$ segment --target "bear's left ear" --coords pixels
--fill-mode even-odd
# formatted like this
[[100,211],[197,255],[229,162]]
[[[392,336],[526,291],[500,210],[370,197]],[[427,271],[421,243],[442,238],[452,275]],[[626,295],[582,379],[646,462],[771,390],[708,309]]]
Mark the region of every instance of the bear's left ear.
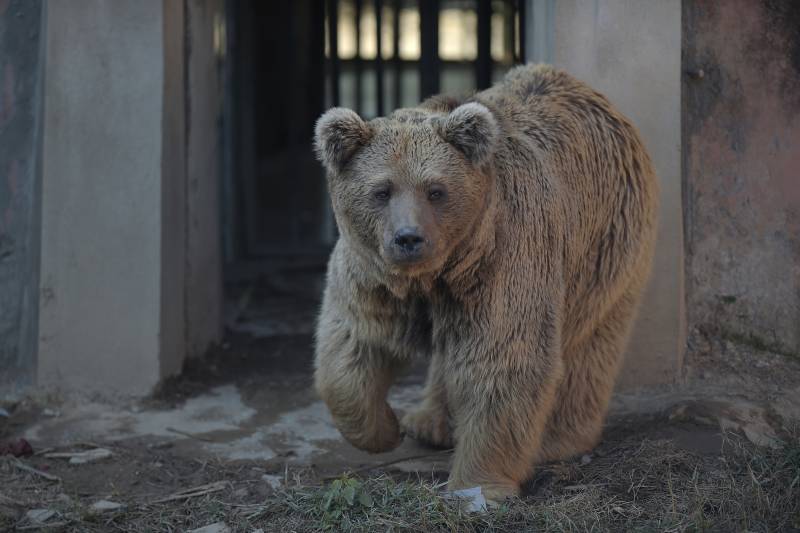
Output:
[[335,172],[339,172],[358,150],[370,140],[373,134],[372,128],[355,112],[346,108],[331,108],[318,119],[315,129],[314,147],[319,161],[325,165],[328,170]]
[[484,105],[474,102],[470,102],[457,107],[445,117],[436,122],[437,132],[443,139],[464,153],[473,164],[479,166],[486,162],[492,153],[500,132],[498,124],[491,112]]

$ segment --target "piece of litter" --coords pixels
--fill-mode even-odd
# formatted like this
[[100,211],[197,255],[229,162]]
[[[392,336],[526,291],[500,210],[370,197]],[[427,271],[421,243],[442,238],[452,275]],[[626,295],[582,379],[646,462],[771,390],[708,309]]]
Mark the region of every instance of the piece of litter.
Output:
[[174,446],[174,442],[172,441],[163,441],[154,443],[147,445],[147,448],[152,449],[163,449],[170,448]]
[[187,533],[230,533],[231,529],[223,522],[217,522],[206,526],[188,531]]
[[126,506],[120,503],[115,502],[106,500],[99,500],[91,505],[89,508],[91,512],[98,513],[102,513],[120,510]]
[[586,454],[581,457],[581,464],[586,465],[590,464],[592,460],[591,456],[587,454]]
[[69,460],[69,464],[76,465],[97,461],[111,457],[113,454],[110,450],[103,448],[95,448],[86,451],[66,452],[56,452],[44,454],[44,457],[49,458],[61,458]]
[[14,457],[27,457],[34,454],[33,448],[27,440],[23,438],[21,438],[4,443],[0,443],[0,456],[5,455],[10,455]]
[[261,478],[263,480],[274,490],[277,490],[281,488],[283,480],[283,476],[279,475],[264,474]]
[[487,503],[480,486],[476,486],[471,488],[445,492],[444,495],[446,499],[457,499],[463,502],[465,510],[468,512],[487,512]]
[[26,512],[26,518],[33,524],[43,524],[52,517],[56,514],[56,511],[49,509],[40,508],[38,509],[33,509]]

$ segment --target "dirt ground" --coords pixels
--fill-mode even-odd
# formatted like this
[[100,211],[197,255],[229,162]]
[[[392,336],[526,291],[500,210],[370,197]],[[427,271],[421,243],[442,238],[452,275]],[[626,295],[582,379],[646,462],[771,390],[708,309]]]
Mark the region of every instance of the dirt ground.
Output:
[[[27,439],[34,455],[0,457],[0,531],[187,531],[208,526],[204,531],[419,531],[800,531],[800,360],[699,331],[691,332],[685,377],[676,387],[616,395],[602,443],[591,454],[566,462],[539,466],[520,498],[483,513],[469,513],[458,501],[441,497],[448,470],[449,451],[425,449],[408,439],[392,454],[363,454],[342,442],[322,405],[310,389],[311,331],[320,285],[320,270],[312,268],[282,279],[279,272],[260,282],[236,287],[228,307],[227,341],[203,359],[190,362],[182,376],[167,382],[155,396],[142,401],[39,393],[0,402],[0,446]],[[393,390],[390,401],[400,411],[410,408],[419,398],[425,368],[414,368]],[[97,456],[91,461],[74,465],[88,452]]]

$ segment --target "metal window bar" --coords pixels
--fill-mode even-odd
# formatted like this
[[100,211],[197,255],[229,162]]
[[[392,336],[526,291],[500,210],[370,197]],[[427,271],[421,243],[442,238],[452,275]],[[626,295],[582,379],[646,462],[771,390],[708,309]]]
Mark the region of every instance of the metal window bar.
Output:
[[439,0],[419,0],[421,46],[420,69],[420,98],[424,99],[439,92],[440,83],[439,74],[439,53],[438,49],[439,31]]
[[382,53],[382,16],[383,4],[382,0],[375,0],[374,4],[376,24],[376,39],[377,53],[375,63],[376,87],[377,116],[384,116],[384,69]]
[[402,64],[399,51],[400,45],[400,22],[401,4],[402,0],[393,0],[393,30],[392,34],[393,44],[392,48],[393,52],[394,90],[394,107],[399,108],[402,104]]
[[477,90],[488,88],[491,84],[492,74],[491,40],[491,28],[492,6],[491,0],[477,0],[477,59],[475,63],[475,79]]
[[331,89],[331,95],[332,105],[335,107],[340,105],[340,66],[338,50],[338,10],[339,4],[338,0],[328,0],[326,3],[327,7],[329,50],[329,57],[328,59]]
[[[392,15],[392,56],[390,60],[392,75],[393,108],[401,107],[403,102],[403,71],[412,65],[418,67],[420,86],[420,99],[439,93],[442,61],[439,56],[439,16],[441,5],[440,0],[416,0],[420,18],[420,58],[418,62],[403,60],[400,55],[401,19],[404,0],[391,0],[389,4]],[[491,85],[495,63],[491,55],[493,0],[475,0],[477,11],[477,57],[474,62],[475,86],[479,91]],[[329,57],[328,62],[329,81],[331,85],[331,105],[341,105],[341,77],[342,61],[339,56],[338,41],[339,35],[339,0],[326,0]],[[375,13],[377,51],[374,63],[377,115],[382,116],[389,110],[386,100],[386,73],[383,55],[383,0],[372,0]],[[505,0],[505,5],[510,7],[509,19],[506,24],[512,47],[511,54],[513,63],[525,63],[525,0]],[[352,0],[355,11],[355,57],[348,61],[352,66],[355,79],[355,105],[357,113],[364,111],[364,67],[374,61],[365,62],[362,57],[361,28],[364,0]]]

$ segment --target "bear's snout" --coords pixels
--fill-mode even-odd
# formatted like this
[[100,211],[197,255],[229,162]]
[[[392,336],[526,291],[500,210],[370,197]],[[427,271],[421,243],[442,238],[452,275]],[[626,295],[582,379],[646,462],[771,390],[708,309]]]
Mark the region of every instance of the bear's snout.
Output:
[[405,227],[400,229],[395,233],[392,246],[396,247],[401,256],[410,259],[415,259],[422,255],[425,247],[425,239],[418,228],[409,227]]

